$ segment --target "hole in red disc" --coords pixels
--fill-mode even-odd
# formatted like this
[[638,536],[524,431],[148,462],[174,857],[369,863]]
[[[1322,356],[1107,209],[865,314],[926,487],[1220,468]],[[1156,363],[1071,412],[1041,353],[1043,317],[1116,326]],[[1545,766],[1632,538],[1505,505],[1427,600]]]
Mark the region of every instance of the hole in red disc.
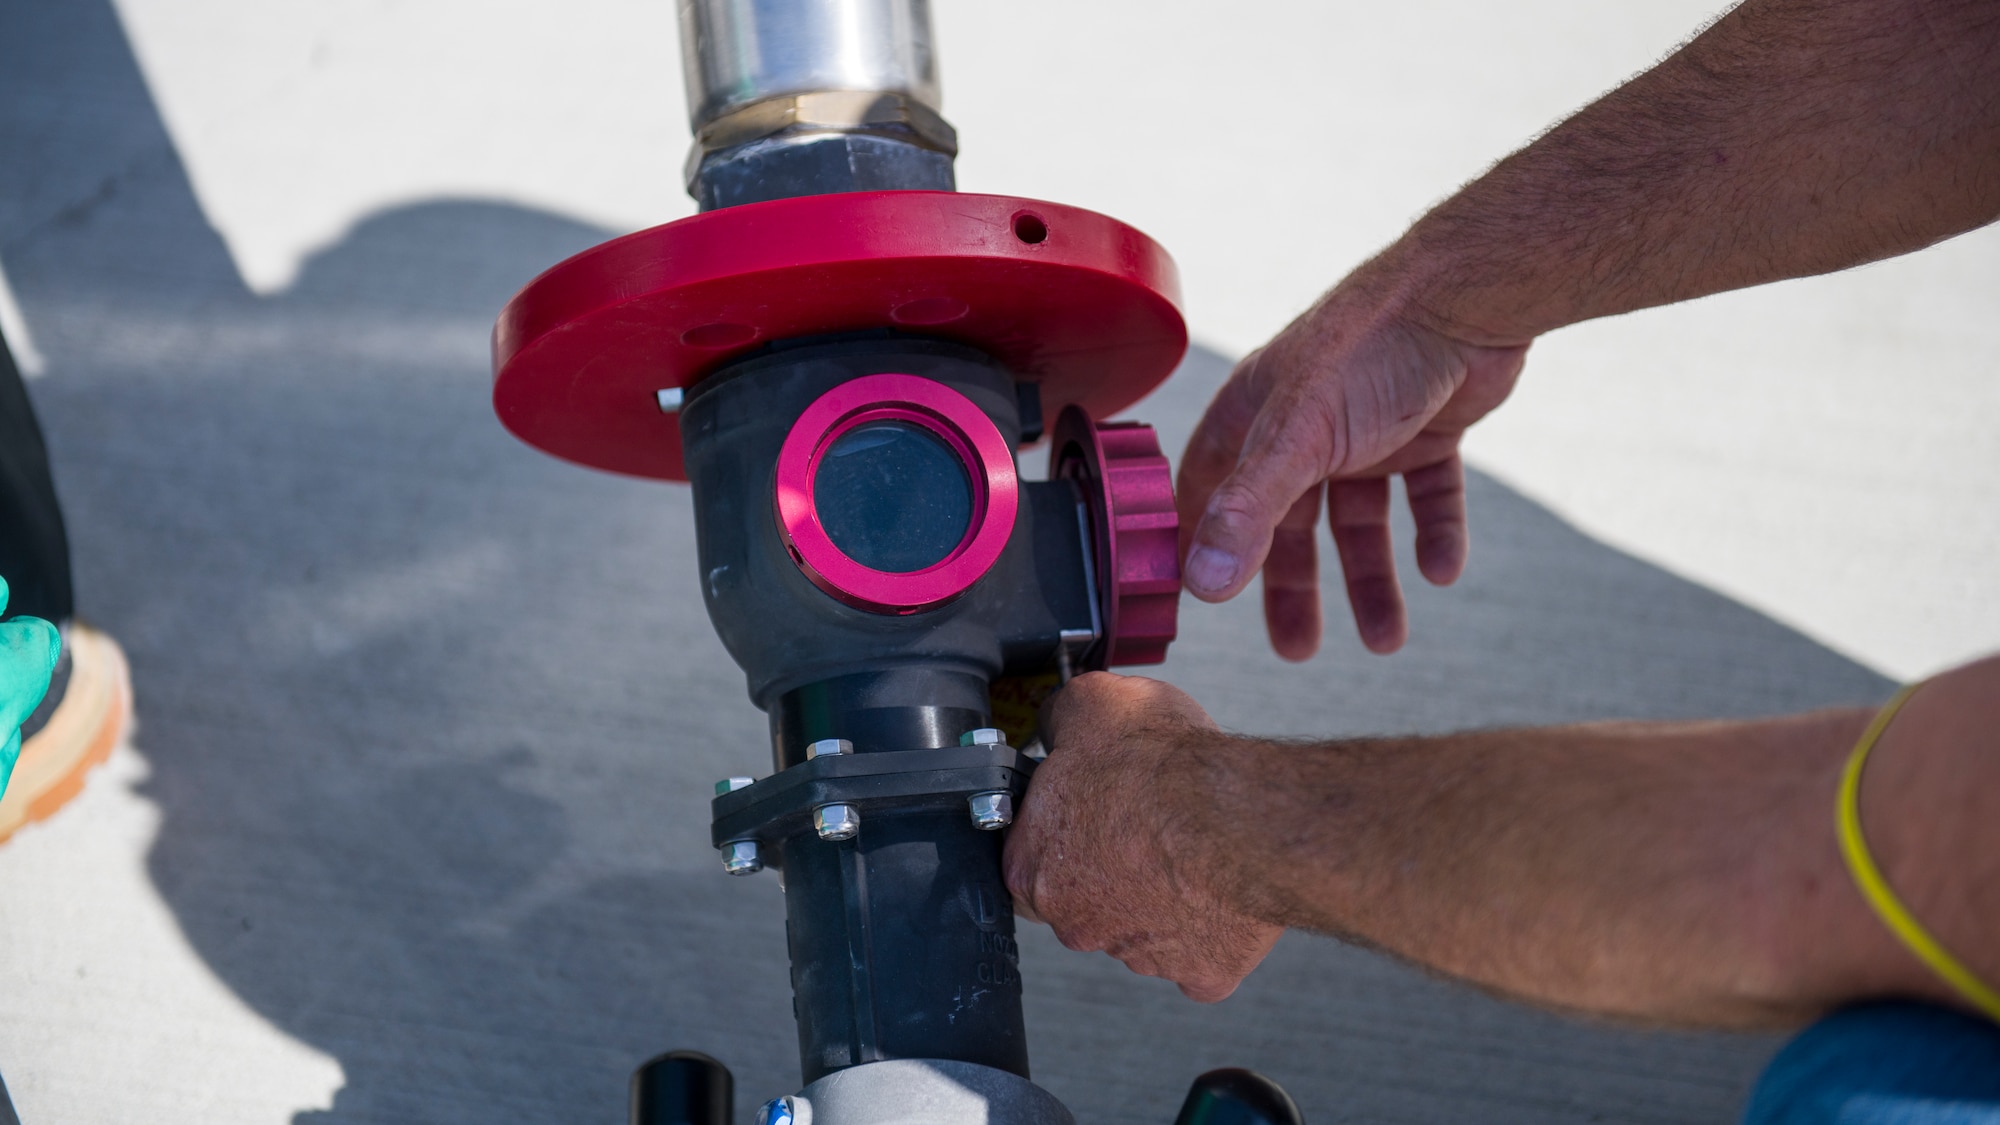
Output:
[[1048,228],[1040,218],[1030,213],[1022,213],[1015,216],[1013,222],[1013,229],[1016,236],[1020,241],[1030,244],[1039,244],[1048,237]]
[[723,322],[707,324],[689,330],[680,335],[681,342],[687,346],[704,349],[721,349],[734,347],[749,343],[757,337],[757,330],[749,325]]
[[969,313],[969,305],[965,302],[954,297],[940,296],[911,301],[894,308],[890,316],[898,324],[924,326],[942,324],[961,319]]

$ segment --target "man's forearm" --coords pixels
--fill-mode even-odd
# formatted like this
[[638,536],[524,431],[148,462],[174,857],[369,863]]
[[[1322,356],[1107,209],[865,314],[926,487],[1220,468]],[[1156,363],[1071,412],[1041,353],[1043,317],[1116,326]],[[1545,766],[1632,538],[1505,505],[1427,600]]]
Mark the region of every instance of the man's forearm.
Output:
[[1515,344],[1566,324],[1785,278],[1827,272],[1919,248],[2000,217],[2000,4],[1989,0],[1748,0],[1662,63],[1586,108],[1433,210],[1372,267],[1442,329],[1476,343]]
[[[1560,1007],[1677,1023],[1740,1026],[1790,1021],[1859,995],[1916,994],[1948,1001],[1952,995],[1897,945],[1848,884],[1832,829],[1839,769],[1870,713],[1847,710],[1748,722],[1612,724],[1305,746],[1210,737],[1192,749],[1205,779],[1199,834],[1213,840],[1218,869],[1248,912],[1278,924],[1340,934],[1500,992]],[[1985,854],[1999,841],[1977,836],[1977,811],[1943,823],[1952,786],[1988,793],[2000,774],[1977,746],[1936,731],[1953,702],[1941,686],[1884,750],[1879,805],[1865,808],[1900,868],[1893,873],[1986,973],[1995,971],[1992,906],[1962,906],[1987,873],[1955,856]],[[2000,685],[1999,667],[1956,672],[1969,699]],[[1938,790],[1897,788],[1904,773]],[[1923,782],[1926,768],[1947,781]]]

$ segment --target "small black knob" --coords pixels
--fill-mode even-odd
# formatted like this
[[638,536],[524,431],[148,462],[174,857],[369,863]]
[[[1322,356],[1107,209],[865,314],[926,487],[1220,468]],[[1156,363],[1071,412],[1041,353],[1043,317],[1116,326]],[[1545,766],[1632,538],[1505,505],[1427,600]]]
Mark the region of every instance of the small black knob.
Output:
[[672,1051],[651,1059],[634,1072],[631,1085],[631,1125],[731,1125],[733,1114],[733,1079],[729,1070],[715,1059],[695,1051]]
[[1176,1120],[1176,1125],[1304,1125],[1303,1117],[1294,1101],[1273,1081],[1252,1071],[1238,1068],[1226,1068],[1207,1072],[1195,1080]]

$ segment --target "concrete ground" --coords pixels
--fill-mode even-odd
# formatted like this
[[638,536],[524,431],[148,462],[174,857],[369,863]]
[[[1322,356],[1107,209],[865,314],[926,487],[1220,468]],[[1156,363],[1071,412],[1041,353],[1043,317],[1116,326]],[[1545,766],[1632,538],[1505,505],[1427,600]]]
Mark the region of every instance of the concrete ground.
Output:
[[[544,266],[616,232],[686,214],[676,172],[685,141],[670,6],[633,0],[566,4],[0,0],[0,319],[28,356],[74,538],[83,610],[129,649],[140,727],[71,808],[0,847],[0,1068],[24,1122],[616,1122],[631,1066],[665,1047],[706,1049],[735,1067],[745,1107],[797,1084],[776,882],[727,880],[705,844],[709,782],[763,766],[764,726],[700,611],[686,492],[560,465],[508,439],[487,409],[486,329],[508,293]],[[1182,639],[1164,670],[1232,728],[1278,734],[1385,732],[1619,716],[1746,715],[1881,698],[1895,681],[1981,651],[2000,630],[1989,560],[2000,539],[1994,480],[2000,242],[1990,230],[1901,262],[1563,332],[1538,347],[1522,392],[1474,441],[1475,562],[1457,588],[1413,590],[1413,643],[1391,660],[1364,655],[1342,623],[1316,661],[1287,666],[1264,652],[1254,602],[1184,608]],[[1577,1],[1237,6],[1167,3],[938,0],[950,114],[965,140],[961,185],[1090,205],[1148,228],[1182,259],[1198,347],[1176,378],[1138,410],[1176,449],[1229,363],[1454,183],[1700,26],[1703,4],[1595,5]],[[1292,934],[1238,996],[1212,1009],[1034,931],[1022,940],[1035,1075],[1089,1123],[1169,1121],[1190,1076],[1213,1065],[1251,1065],[1283,1081],[1314,1121],[1729,1121],[1776,1039],[1620,1030],[1522,1010],[1322,939]]]

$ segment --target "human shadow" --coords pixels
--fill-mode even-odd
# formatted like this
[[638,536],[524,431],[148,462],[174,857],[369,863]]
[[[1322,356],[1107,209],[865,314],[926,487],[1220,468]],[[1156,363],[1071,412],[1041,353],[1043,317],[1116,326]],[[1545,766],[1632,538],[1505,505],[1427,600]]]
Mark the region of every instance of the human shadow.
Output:
[[[52,372],[34,386],[68,508],[83,607],[128,647],[160,827],[147,867],[182,930],[216,975],[273,1025],[339,1059],[347,1085],[313,1123],[619,1120],[631,1066],[669,1046],[706,1049],[734,1067],[747,1104],[798,1084],[776,881],[726,879],[706,843],[711,780],[763,767],[765,729],[701,610],[686,490],[585,472],[509,439],[487,406],[486,330],[510,291],[547,265],[611,233],[545,213],[476,201],[432,201],[370,215],[271,299],[247,292],[203,215],[106,2],[16,2],[0,33],[0,253]],[[1510,1007],[1327,940],[1292,935],[1234,1000],[1203,1008],[1102,958],[1070,954],[1033,929],[1022,946],[1035,1073],[1087,1122],[1167,1122],[1192,1074],[1215,1064],[1252,1065],[1283,1080],[1313,1119],[1705,1122],[1730,1117],[1770,1040],[1617,1030]],[[1394,659],[1368,657],[1337,618],[1318,660],[1289,666],[1266,653],[1254,597],[1220,607],[1185,604],[1182,638],[1161,674],[1192,691],[1228,727],[1277,734],[1410,730],[1622,716],[1751,714],[1881,698],[1883,679],[1750,609],[1596,542],[1498,481],[1474,473],[1475,563],[1453,590],[1412,589],[1413,643]],[[1176,448],[1228,364],[1200,349],[1139,411]]]

